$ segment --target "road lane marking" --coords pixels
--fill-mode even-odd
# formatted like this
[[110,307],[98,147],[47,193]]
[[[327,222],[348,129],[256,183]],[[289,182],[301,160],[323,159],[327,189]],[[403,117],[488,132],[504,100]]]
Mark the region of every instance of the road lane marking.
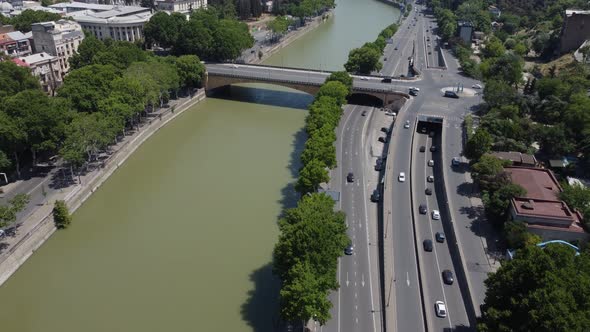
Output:
[[346,285],[348,288],[349,283],[348,272],[346,272]]
[[410,285],[409,271],[408,273],[407,271],[407,279],[406,280],[408,288]]
[[365,286],[364,275],[365,274],[362,274],[362,277],[361,284],[363,288]]

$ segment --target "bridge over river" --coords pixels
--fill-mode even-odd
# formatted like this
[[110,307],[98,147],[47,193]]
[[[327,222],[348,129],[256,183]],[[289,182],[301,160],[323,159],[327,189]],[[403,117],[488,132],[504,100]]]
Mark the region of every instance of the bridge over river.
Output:
[[[266,83],[279,85],[291,88],[315,95],[331,72],[314,70],[243,64],[206,64],[207,74],[205,80],[205,88],[208,93],[224,87],[239,83]],[[385,83],[381,80],[385,77],[370,76],[354,76],[352,97],[361,95],[370,96],[378,99],[385,105],[395,104],[399,101],[410,97],[405,91],[415,82],[406,80],[396,80],[392,83]]]

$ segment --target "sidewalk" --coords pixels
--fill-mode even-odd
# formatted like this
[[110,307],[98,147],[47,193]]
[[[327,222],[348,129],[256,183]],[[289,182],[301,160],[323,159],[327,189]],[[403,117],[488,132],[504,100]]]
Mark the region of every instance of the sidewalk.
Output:
[[19,221],[20,225],[13,236],[3,237],[1,244],[2,251],[0,255],[0,286],[4,283],[53,233],[56,229],[54,225],[52,215],[53,206],[56,200],[65,200],[72,213],[117,170],[138,147],[161,128],[181,114],[192,106],[205,98],[205,93],[202,88],[192,97],[187,97],[172,101],[169,108],[159,110],[152,114],[152,118],[144,122],[140,130],[131,135],[126,137],[116,145],[110,148],[113,152],[107,160],[99,167],[80,177],[81,184],[77,183],[61,189],[48,195],[42,205],[35,207],[31,213],[23,219]]

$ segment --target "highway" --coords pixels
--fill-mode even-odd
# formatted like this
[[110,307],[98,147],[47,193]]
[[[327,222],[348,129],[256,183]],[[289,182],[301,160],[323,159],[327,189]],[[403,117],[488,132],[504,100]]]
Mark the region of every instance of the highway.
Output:
[[[316,326],[316,330],[333,332],[350,331],[366,332],[383,330],[380,306],[379,266],[377,242],[377,213],[378,205],[370,201],[370,196],[378,183],[378,173],[373,169],[376,156],[381,154],[383,143],[377,141],[379,131],[382,126],[388,126],[387,121],[391,122],[390,118],[386,118],[378,109],[368,106],[346,105],[337,132],[336,150],[338,167],[331,171],[330,189],[341,193],[338,208],[345,212],[347,217],[348,234],[354,247],[354,255],[340,257],[338,273],[339,290],[331,295],[333,306],[331,311],[332,319],[324,326]],[[346,179],[349,172],[354,173],[354,182],[348,183]],[[366,116],[361,114],[366,110]]]
[[[445,285],[442,280],[443,269],[452,271],[454,278],[457,278],[447,239],[442,244],[436,241],[435,236],[437,232],[445,234],[444,225],[450,222],[442,212],[440,220],[434,220],[431,213],[435,210],[440,211],[439,202],[441,200],[433,183],[427,183],[426,176],[434,176],[434,182],[440,181],[435,173],[433,168],[444,167],[438,163],[440,151],[440,139],[436,135],[432,138],[426,133],[422,133],[420,128],[414,133],[411,176],[413,209],[415,218],[415,225],[420,263],[422,282],[425,287],[423,296],[427,315],[430,320],[430,325],[434,331],[440,331],[458,326],[470,326],[460,288],[456,282],[451,285]],[[434,309],[434,303],[440,300],[446,304],[448,313],[446,318],[437,318]],[[433,252],[426,252],[423,247],[423,241],[427,239],[433,241]],[[427,210],[426,214],[419,214],[419,204],[424,204]],[[432,189],[432,195],[425,195],[426,188]],[[434,166],[427,166],[430,160],[434,160]],[[433,152],[429,151],[432,146],[437,149]],[[420,152],[423,146],[425,152]]]

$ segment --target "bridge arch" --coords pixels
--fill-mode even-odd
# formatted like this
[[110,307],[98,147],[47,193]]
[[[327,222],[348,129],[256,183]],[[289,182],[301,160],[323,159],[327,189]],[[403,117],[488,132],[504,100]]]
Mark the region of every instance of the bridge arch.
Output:
[[228,86],[241,83],[260,83],[272,85],[276,85],[293,89],[313,95],[317,94],[319,90],[319,86],[310,85],[298,82],[275,80],[270,81],[266,79],[259,79],[251,77],[228,76],[206,75],[206,92],[210,93]]

